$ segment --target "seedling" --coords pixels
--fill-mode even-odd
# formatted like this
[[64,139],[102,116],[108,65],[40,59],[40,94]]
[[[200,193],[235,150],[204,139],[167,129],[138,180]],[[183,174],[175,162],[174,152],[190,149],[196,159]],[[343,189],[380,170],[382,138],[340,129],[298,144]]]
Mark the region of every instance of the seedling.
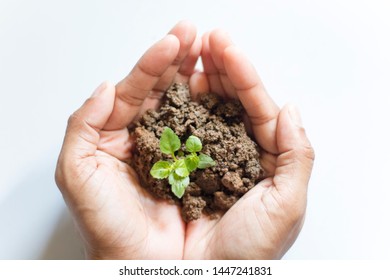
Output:
[[165,127],[160,139],[160,148],[161,152],[171,156],[173,160],[167,161],[161,160],[155,163],[149,173],[156,179],[164,179],[168,178],[168,181],[171,186],[172,192],[179,198],[181,198],[190,182],[189,177],[190,173],[194,171],[198,168],[203,169],[214,166],[215,162],[210,156],[200,153],[202,146],[201,140],[195,136],[189,136],[185,144],[185,151],[188,155],[185,155],[184,151],[180,150],[181,144],[179,137],[169,127]]

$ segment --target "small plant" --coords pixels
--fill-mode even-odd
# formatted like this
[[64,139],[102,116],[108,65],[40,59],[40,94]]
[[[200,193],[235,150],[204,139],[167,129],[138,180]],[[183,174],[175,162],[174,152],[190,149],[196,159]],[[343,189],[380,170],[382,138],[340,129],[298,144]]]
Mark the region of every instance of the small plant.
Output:
[[161,160],[155,163],[149,173],[156,179],[163,179],[168,178],[168,181],[171,186],[172,192],[179,198],[181,198],[190,182],[189,177],[190,173],[198,168],[203,169],[214,166],[215,162],[210,156],[200,153],[202,146],[201,140],[195,136],[191,136],[186,140],[185,147],[186,152],[190,154],[185,155],[183,151],[180,150],[181,144],[179,137],[169,127],[165,127],[160,139],[160,149],[162,153],[172,156],[173,161],[165,161]]

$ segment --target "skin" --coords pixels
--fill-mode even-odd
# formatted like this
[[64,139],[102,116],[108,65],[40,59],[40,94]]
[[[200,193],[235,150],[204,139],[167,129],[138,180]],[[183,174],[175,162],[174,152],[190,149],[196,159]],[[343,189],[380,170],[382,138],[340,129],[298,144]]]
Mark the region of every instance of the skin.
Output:
[[[115,86],[107,82],[99,86],[94,93],[69,119],[63,146],[58,161],[56,172],[56,181],[75,220],[85,244],[87,258],[95,259],[280,259],[294,242],[302,226],[306,207],[307,189],[314,158],[314,152],[305,134],[298,111],[293,105],[287,105],[281,111],[268,95],[253,66],[232,42],[224,31],[216,30],[197,38],[195,27],[189,22],[181,21],[171,30],[168,35],[148,49],[129,74]],[[226,98],[238,98],[246,109],[249,131],[264,151],[261,161],[269,176],[245,195],[221,218],[214,220],[205,217],[187,224],[182,221],[178,206],[154,199],[140,185],[136,173],[126,162],[130,161],[133,142],[126,128],[147,109],[157,107],[164,92],[173,81],[189,83],[191,92],[196,93],[212,91]],[[198,57],[202,58],[204,72],[196,72],[194,68]]]

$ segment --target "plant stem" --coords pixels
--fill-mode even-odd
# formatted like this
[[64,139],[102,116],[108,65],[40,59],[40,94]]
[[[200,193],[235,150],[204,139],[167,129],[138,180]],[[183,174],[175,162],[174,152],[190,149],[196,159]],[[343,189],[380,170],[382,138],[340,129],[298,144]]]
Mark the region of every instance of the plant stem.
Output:
[[171,154],[171,155],[176,163],[177,159],[173,151]]

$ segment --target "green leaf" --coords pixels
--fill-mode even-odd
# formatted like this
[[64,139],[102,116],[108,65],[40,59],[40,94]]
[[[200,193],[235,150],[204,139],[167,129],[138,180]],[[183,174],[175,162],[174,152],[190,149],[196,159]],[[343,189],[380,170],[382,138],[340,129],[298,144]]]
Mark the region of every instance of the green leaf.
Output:
[[190,171],[189,171],[187,167],[184,159],[180,159],[173,164],[173,169],[177,175],[181,177],[185,177],[188,176]]
[[154,178],[159,179],[167,178],[171,172],[172,167],[170,162],[166,161],[161,161],[161,160],[155,163],[150,171],[150,173]]
[[198,152],[202,150],[202,145],[201,141],[198,137],[194,136],[191,136],[187,139],[186,144],[186,148],[188,152]]
[[172,172],[169,176],[169,182],[171,186],[172,192],[179,198],[181,198],[183,195],[187,186],[188,186],[190,181],[188,176],[183,178]]
[[199,153],[199,162],[197,168],[204,169],[210,167],[215,166],[215,161],[209,156],[201,153],[200,155]]
[[168,127],[165,127],[160,139],[160,150],[165,154],[172,154],[180,148],[181,144],[179,137],[173,132],[173,130]]
[[188,155],[184,160],[188,170],[190,172],[194,171],[198,166],[199,162],[200,161],[198,156],[196,155],[190,154],[192,155]]

